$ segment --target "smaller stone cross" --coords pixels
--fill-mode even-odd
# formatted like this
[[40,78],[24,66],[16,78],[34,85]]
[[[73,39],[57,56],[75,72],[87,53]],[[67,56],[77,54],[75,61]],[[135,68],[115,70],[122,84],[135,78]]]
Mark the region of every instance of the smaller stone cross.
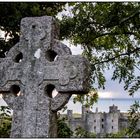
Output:
[[[20,41],[15,46],[11,48],[6,58],[0,58],[0,91],[3,95],[3,97],[6,102],[13,110],[13,117],[12,122],[11,137],[14,138],[20,137],[25,138],[34,138],[57,137],[57,127],[56,123],[57,117],[57,111],[61,109],[68,101],[72,94],[80,94],[87,93],[89,89],[89,65],[86,59],[80,56],[75,56],[71,55],[70,49],[65,45],[58,41],[59,30],[55,21],[53,17],[45,16],[41,17],[33,17],[23,18],[21,22],[21,30]],[[55,88],[59,92],[53,99],[52,93]]]

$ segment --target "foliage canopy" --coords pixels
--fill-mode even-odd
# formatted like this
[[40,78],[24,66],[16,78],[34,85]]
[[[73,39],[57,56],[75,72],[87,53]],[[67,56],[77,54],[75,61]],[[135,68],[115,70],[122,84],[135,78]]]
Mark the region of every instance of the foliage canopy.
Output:
[[57,122],[58,128],[58,138],[70,138],[73,134],[73,133],[65,121],[67,120],[64,118],[58,118]]
[[[136,73],[140,70],[139,66],[140,62],[140,45],[139,47],[140,41],[140,3],[136,2],[97,2],[93,3],[89,2],[76,2],[71,9],[71,15],[73,16],[64,15],[61,22],[61,39],[70,39],[72,43],[76,45],[80,44],[84,50],[83,55],[87,57],[91,64],[92,72],[91,83],[94,88],[105,88],[104,85],[106,81],[104,74],[104,72],[110,69],[113,71],[112,76],[112,80],[118,80],[125,83],[124,89],[129,91],[130,95],[131,95],[140,88],[140,76]],[[95,83],[99,83],[97,87],[95,87]]]
[[9,138],[10,134],[11,126],[11,121],[12,121],[10,108],[6,106],[0,106],[0,138]]
[[134,101],[136,102],[132,105],[131,106],[128,112],[129,116],[128,117],[129,127],[128,125],[127,135],[132,138],[136,137],[139,138],[140,136],[140,129],[138,125],[140,121],[140,105],[138,101]]

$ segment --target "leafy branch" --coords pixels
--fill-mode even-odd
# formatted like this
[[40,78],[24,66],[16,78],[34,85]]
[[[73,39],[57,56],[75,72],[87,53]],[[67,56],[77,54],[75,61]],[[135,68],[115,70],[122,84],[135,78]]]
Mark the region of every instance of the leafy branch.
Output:
[[[96,62],[91,65],[98,65],[103,63],[107,63],[116,59],[116,58],[120,58],[121,56],[125,56],[125,55],[129,56],[134,53],[138,51],[140,51],[140,48],[136,48],[133,50],[128,51],[130,52],[122,53],[113,57],[109,58],[106,60]],[[138,68],[138,67],[137,66],[137,68]]]

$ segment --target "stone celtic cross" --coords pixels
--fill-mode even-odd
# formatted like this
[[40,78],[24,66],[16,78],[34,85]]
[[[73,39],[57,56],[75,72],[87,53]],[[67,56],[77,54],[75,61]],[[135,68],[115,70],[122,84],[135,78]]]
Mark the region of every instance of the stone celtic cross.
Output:
[[[57,111],[61,109],[68,101],[72,94],[78,94],[87,93],[89,89],[89,65],[86,59],[78,55],[75,56],[71,55],[70,49],[65,45],[58,41],[59,30],[57,25],[53,17],[45,16],[41,17],[30,17],[21,19],[20,34],[20,41],[10,50],[5,58],[0,58],[0,93],[2,93],[3,97],[6,102],[13,110],[12,126],[11,133],[11,137],[15,138],[19,137],[28,138],[28,137],[32,138],[39,137],[37,138],[48,137],[57,137],[57,127],[56,123],[57,117]],[[53,99],[52,92],[55,88],[58,92],[58,93]]]

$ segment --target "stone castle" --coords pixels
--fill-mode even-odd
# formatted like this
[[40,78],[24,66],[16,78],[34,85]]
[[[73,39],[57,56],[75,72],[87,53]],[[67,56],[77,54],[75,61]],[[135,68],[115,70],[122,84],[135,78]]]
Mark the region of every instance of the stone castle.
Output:
[[105,113],[100,112],[99,113],[97,108],[95,112],[93,112],[88,108],[87,108],[84,106],[82,106],[82,112],[81,117],[73,117],[73,113],[72,110],[67,110],[67,122],[72,131],[73,131],[78,127],[80,126],[81,127],[87,131],[90,132],[101,135],[103,134],[116,133],[121,130],[128,127],[128,122],[127,113],[121,113],[117,106],[114,105],[109,107],[109,111],[108,113],[104,112]]

